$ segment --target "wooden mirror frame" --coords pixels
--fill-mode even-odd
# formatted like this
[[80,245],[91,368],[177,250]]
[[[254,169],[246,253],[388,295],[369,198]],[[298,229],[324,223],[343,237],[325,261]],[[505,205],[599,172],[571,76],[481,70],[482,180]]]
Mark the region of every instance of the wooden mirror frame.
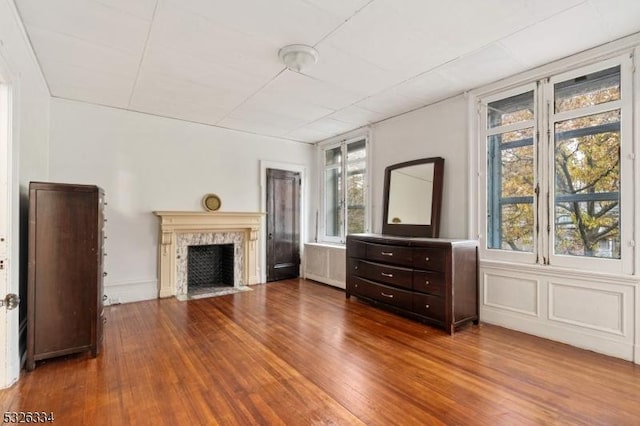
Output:
[[[443,175],[444,169],[444,158],[440,157],[432,157],[409,161],[388,166],[385,170],[385,175],[383,199],[383,219],[382,230],[383,234],[398,236],[415,237],[426,237],[439,238],[442,197]],[[391,171],[417,165],[430,163],[434,165],[431,217],[431,222],[429,225],[413,224],[398,224],[388,223],[389,203],[389,194],[391,179]]]

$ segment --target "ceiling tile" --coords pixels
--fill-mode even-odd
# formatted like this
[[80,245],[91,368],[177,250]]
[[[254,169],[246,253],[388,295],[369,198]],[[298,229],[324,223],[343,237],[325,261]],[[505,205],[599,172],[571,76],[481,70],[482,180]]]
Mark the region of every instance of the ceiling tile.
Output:
[[352,124],[354,128],[379,121],[383,119],[386,115],[361,108],[355,105],[353,105],[335,112],[327,117],[330,118]]
[[291,117],[304,122],[310,122],[326,116],[333,113],[334,110],[313,104],[293,97],[271,92],[261,91],[244,103],[239,109],[246,107],[255,108]]
[[264,77],[272,77],[285,68],[277,56],[279,46],[273,42],[239,32],[211,22],[196,14],[184,11],[173,4],[164,2],[158,8],[152,29],[149,38],[149,49],[162,49],[185,53],[193,57],[197,57],[204,61],[222,64],[227,67],[249,74]]
[[529,68],[538,66],[600,44],[607,40],[601,19],[591,4],[585,3],[537,24],[527,28],[501,40],[499,44],[503,47],[515,58]]
[[230,117],[226,117],[217,123],[217,125],[226,128],[239,130],[254,133],[278,137],[283,135],[290,131],[290,128],[282,127],[272,123],[253,121]]
[[141,74],[151,73],[156,74],[162,74],[170,78],[191,82],[196,84],[213,88],[218,88],[242,94],[247,97],[266,84],[272,77],[258,76],[252,73],[247,73],[235,68],[230,67],[222,63],[217,63],[208,58],[200,56],[193,56],[184,52],[179,52],[160,47],[148,48],[141,67]]
[[134,110],[179,118],[204,123],[214,124],[222,118],[243,101],[243,96],[236,93],[208,87],[193,83],[170,78],[164,75],[148,73],[139,76],[131,101],[130,106]]
[[385,70],[400,72],[404,78],[414,75],[455,57],[456,53],[449,50],[447,44],[442,42],[445,33],[432,37],[407,26],[406,21],[398,12],[396,5],[392,2],[384,1],[374,1],[327,38],[326,42],[333,46],[339,46],[340,50],[363,59]]
[[290,131],[306,123],[305,120],[274,112],[267,109],[263,109],[252,106],[245,103],[231,112],[228,117],[246,121],[273,125]]
[[123,50],[135,54],[141,54],[149,31],[150,21],[132,15],[94,1],[52,0],[44,2],[37,0],[16,0],[16,5],[27,28],[38,28],[60,33],[101,45]]
[[267,40],[281,47],[288,44],[299,43],[314,45],[343,22],[349,16],[337,16],[313,5],[299,0],[278,0],[276,5],[272,1],[257,0],[166,0],[174,6],[198,15],[217,25],[252,36]]
[[340,50],[328,42],[322,42],[317,47],[319,58],[318,63],[309,69],[305,74],[339,87],[363,94],[363,97],[380,91],[389,86],[404,80],[404,72],[393,72],[383,69],[352,54]]
[[444,81],[449,80],[454,88],[464,90],[469,90],[485,84],[490,83],[517,73],[523,71],[527,68],[524,64],[513,57],[508,51],[498,44],[492,44],[488,46],[455,60],[436,70],[440,77],[440,81]]
[[613,39],[628,35],[640,31],[640,1],[636,0],[590,0],[596,10],[598,15],[602,18],[602,25],[608,36]]
[[40,61],[58,62],[82,69],[87,69],[87,75],[95,71],[104,73],[117,74],[129,77],[133,84],[140,62],[140,57],[131,53],[97,44],[63,34],[42,29],[32,28],[29,33],[31,42]]
[[452,96],[462,89],[461,87],[451,80],[444,78],[442,74],[435,70],[433,70],[410,79],[394,87],[394,88],[399,95],[421,100],[425,104],[427,104]]
[[364,95],[347,90],[308,76],[287,70],[279,75],[263,89],[266,96],[282,96],[319,106],[335,110],[339,109],[352,104],[363,98]]
[[318,8],[326,11],[344,20],[350,17],[368,4],[372,2],[372,0],[301,0],[306,3],[311,4]]
[[412,110],[424,106],[424,101],[420,99],[408,96],[406,93],[401,93],[398,89],[394,87],[360,101],[356,105],[361,108],[376,112],[384,115],[388,117]]
[[335,135],[334,134],[321,131],[307,127],[303,127],[283,135],[287,138],[298,141],[314,143],[328,138]]
[[92,0],[96,2],[143,19],[151,21],[158,0]]
[[95,70],[88,72],[86,68],[41,58],[40,64],[47,79],[49,87],[53,96],[99,104],[126,108],[132,89],[134,79],[129,76]]
[[320,132],[332,134],[332,135],[344,133],[354,128],[352,124],[330,118],[324,118],[313,122],[304,126],[308,129],[315,130]]

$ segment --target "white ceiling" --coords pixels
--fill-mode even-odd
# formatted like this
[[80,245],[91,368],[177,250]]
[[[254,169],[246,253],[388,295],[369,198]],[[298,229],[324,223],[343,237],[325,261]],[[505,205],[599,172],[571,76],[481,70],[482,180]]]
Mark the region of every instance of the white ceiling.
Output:
[[[304,142],[315,142],[393,116],[640,30],[640,0],[181,0],[14,0],[53,97],[71,99]],[[278,59],[278,49],[289,44],[307,44],[315,47],[320,53],[319,64],[302,74],[287,70]]]

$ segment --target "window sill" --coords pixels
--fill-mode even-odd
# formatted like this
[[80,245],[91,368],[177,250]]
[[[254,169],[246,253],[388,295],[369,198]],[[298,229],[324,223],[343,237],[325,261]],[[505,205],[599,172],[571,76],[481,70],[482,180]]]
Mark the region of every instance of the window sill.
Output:
[[342,249],[346,249],[346,245],[342,243],[324,242],[306,242],[308,243],[303,243],[307,246],[324,247]]
[[640,284],[640,276],[636,275],[611,272],[602,272],[593,270],[575,269],[551,265],[529,264],[514,262],[480,259],[479,264],[480,268],[498,269],[528,273],[533,273],[546,276],[574,278],[576,277],[614,280],[619,283],[626,284]]

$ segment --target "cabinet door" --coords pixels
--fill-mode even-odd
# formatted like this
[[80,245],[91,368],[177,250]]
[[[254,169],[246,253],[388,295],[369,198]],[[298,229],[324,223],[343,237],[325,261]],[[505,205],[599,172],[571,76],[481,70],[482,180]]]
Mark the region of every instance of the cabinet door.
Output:
[[94,194],[84,192],[39,190],[37,192],[36,217],[35,276],[34,353],[39,354],[70,350],[91,345],[92,324],[96,317],[96,304],[97,232],[96,228],[97,202]]

